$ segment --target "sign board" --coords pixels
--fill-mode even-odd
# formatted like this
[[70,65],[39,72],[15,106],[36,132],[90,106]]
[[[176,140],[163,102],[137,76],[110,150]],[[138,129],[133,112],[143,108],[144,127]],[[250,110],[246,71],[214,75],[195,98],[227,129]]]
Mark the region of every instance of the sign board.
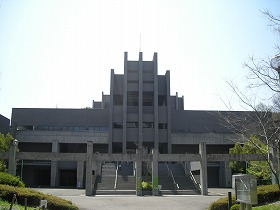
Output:
[[47,208],[47,200],[41,200],[40,202],[40,206],[45,206],[43,207]]
[[236,201],[237,201],[241,203],[248,204],[252,205],[257,204],[257,181],[255,176],[251,175],[244,174],[242,175],[235,176],[235,183]]

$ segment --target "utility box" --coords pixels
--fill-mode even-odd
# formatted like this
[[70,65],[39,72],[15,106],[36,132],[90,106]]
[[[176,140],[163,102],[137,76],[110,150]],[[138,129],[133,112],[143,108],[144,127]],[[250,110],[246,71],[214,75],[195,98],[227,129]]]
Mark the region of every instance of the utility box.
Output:
[[258,203],[257,196],[257,181],[255,176],[246,174],[242,174],[244,175],[235,175],[235,185],[236,201],[245,204],[253,205]]

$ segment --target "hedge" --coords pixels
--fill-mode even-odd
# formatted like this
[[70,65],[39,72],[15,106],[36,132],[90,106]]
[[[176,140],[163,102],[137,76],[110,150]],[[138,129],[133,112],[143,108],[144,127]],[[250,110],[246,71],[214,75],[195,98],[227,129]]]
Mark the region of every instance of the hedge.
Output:
[[0,184],[14,186],[21,187],[25,187],[25,185],[20,179],[20,178],[4,172],[0,172]]
[[69,201],[47,194],[42,193],[28,188],[17,187],[5,185],[0,185],[0,196],[2,200],[7,200],[5,201],[11,202],[13,195],[16,194],[18,204],[23,205],[24,205],[24,200],[26,196],[27,200],[27,205],[33,207],[39,206],[40,204],[40,200],[47,200],[48,204],[48,209],[51,210],[78,210],[78,207],[73,204]]
[[[221,198],[216,201],[212,202],[209,207],[209,210],[228,210],[228,197],[223,197],[225,198]],[[236,203],[235,196],[232,196],[232,205],[234,205]]]
[[[258,201],[258,205],[262,205],[273,202],[278,201],[280,198],[280,192],[278,188],[278,185],[265,185],[261,186],[258,186],[257,189]],[[228,208],[228,198],[226,197],[222,198],[221,198],[216,201],[211,203],[209,207],[209,210],[227,210]],[[235,198],[236,197],[232,196],[233,202],[232,200],[232,205],[234,205],[236,203]]]

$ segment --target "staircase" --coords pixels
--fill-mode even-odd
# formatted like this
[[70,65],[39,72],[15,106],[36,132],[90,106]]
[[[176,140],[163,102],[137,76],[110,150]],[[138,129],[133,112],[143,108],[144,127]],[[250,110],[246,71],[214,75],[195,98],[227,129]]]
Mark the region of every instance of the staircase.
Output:
[[118,168],[117,187],[117,194],[131,194],[135,195],[136,193],[136,180],[134,175],[133,174],[133,163],[130,162],[128,163],[125,162],[118,165],[121,166]]
[[115,184],[116,168],[116,164],[114,163],[106,163],[102,165],[102,170],[101,174],[103,175],[98,175],[96,178],[95,185],[94,189],[96,189],[96,194],[100,195],[107,194],[115,194],[115,187],[114,189]]
[[[97,176],[95,183],[96,194],[100,195],[109,194],[129,194],[136,195],[136,179],[134,175],[133,168],[133,163],[127,163],[125,162],[118,165],[118,167],[116,163],[106,163],[102,165],[102,175]],[[183,167],[179,163],[173,164],[159,163],[158,167],[158,171],[159,175],[158,184],[161,185],[161,194],[166,195],[193,195],[200,194],[195,185],[192,181],[190,177],[185,175]],[[142,177],[143,180],[147,181],[151,181],[151,177]],[[116,178],[116,169],[117,171],[117,181]]]
[[[190,177],[186,176],[183,168],[180,164],[177,163],[173,164],[159,164],[159,185],[163,185],[162,186],[161,194],[172,194],[179,195],[177,194],[184,195],[196,195],[201,193],[196,189],[196,187]],[[172,172],[173,177],[172,179],[171,173]],[[168,167],[169,169],[171,171],[168,171]]]

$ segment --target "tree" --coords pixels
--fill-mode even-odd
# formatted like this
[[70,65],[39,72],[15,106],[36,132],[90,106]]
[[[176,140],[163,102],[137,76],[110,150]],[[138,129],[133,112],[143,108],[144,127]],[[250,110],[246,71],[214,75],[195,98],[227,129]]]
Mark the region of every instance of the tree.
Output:
[[[248,173],[254,175],[258,178],[260,183],[267,183],[271,178],[271,172],[269,166],[269,162],[267,161],[232,161],[228,164],[234,171],[244,173]],[[244,143],[243,147],[238,141],[233,148],[230,148],[229,153],[232,154],[262,154],[266,156],[267,156],[269,151],[268,150],[267,145],[262,143],[256,136],[252,135],[251,135],[249,140]],[[259,150],[255,145],[258,145]]]
[[[248,58],[250,59],[242,65],[248,70],[248,85],[246,91],[242,91],[233,81],[228,81],[229,86],[234,94],[241,103],[244,108],[245,109],[250,111],[239,113],[233,112],[226,116],[222,116],[226,126],[236,133],[243,135],[242,143],[247,147],[241,149],[238,145],[234,148],[235,152],[243,152],[246,148],[249,152],[253,152],[252,147],[257,154],[262,154],[265,158],[267,164],[263,165],[254,162],[250,162],[250,169],[247,170],[265,179],[269,178],[267,174],[256,173],[264,168],[262,167],[268,167],[273,176],[273,181],[275,181],[280,189],[278,173],[279,150],[280,134],[280,94],[279,72],[272,68],[270,62],[271,58],[269,57],[265,59],[257,59],[253,56]],[[269,26],[276,32],[279,37],[280,33],[280,17],[274,16],[267,10],[261,12],[269,19]],[[266,94],[270,96],[264,100],[265,104],[261,103],[256,103],[256,98],[261,98],[258,94],[258,92],[254,92],[255,88],[261,89],[266,91]],[[276,54],[280,54],[280,45],[276,44]],[[234,167],[238,167],[237,163],[235,163]],[[228,109],[232,109],[229,105]],[[254,138],[251,137],[253,133]]]
[[[8,133],[5,137],[4,134],[0,133],[0,152],[7,152],[9,149],[11,141],[13,141],[13,139],[12,135]],[[4,160],[0,160],[0,171],[4,172],[5,170],[6,172],[6,166]]]

